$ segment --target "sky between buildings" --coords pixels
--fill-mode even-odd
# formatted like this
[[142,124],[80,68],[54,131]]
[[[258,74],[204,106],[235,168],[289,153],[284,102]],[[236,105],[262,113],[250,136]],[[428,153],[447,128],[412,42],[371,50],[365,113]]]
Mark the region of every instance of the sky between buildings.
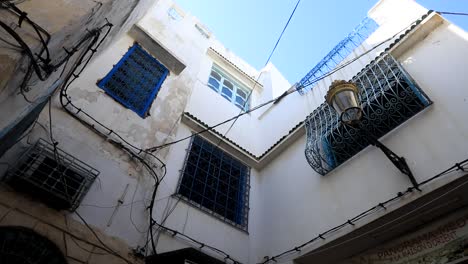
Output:
[[[212,31],[218,40],[240,57],[257,69],[262,69],[275,43],[294,7],[298,0],[175,0],[185,11],[194,15]],[[292,84],[300,80],[312,68],[367,15],[367,12],[378,0],[302,0],[271,60],[275,65]],[[440,11],[463,12],[468,13],[468,0],[418,0],[417,2],[429,9]],[[460,26],[466,31],[468,30],[468,16],[445,16],[448,20]]]

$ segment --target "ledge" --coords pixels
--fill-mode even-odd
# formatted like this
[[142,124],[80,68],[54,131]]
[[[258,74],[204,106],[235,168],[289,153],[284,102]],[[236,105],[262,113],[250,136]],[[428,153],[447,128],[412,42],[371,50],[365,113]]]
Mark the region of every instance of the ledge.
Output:
[[207,55],[212,58],[215,63],[217,64],[228,73],[234,77],[239,81],[246,86],[251,89],[256,89],[263,90],[263,85],[255,80],[252,76],[250,76],[245,72],[228,59],[222,55],[222,54],[210,47],[207,51]]
[[[221,140],[220,148],[221,148],[249,166],[256,169],[261,169],[267,165],[272,160],[278,156],[282,151],[288,147],[305,133],[304,123],[300,122],[285,135],[282,137],[260,156],[257,156],[242,147],[230,139],[226,137],[221,133],[213,129],[205,132],[200,135],[212,143],[216,144]],[[182,122],[194,131],[198,132],[208,128],[210,126],[188,112],[185,112],[182,118]]]
[[159,42],[146,31],[142,28],[136,24],[132,26],[132,27],[128,33],[137,42],[143,47],[153,56],[160,62],[165,66],[172,72],[177,75],[178,75],[185,69],[186,65],[176,56],[169,51],[169,49]]

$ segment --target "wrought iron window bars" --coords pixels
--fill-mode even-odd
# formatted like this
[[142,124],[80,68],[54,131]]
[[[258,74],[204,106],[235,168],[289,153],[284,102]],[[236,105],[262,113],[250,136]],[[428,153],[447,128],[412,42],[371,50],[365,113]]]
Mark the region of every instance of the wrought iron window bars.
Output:
[[60,149],[55,147],[44,140],[40,139],[21,156],[14,168],[7,173],[6,182],[17,190],[25,192],[41,200],[50,206],[57,209],[66,209],[73,212],[79,205],[94,181],[99,174],[97,170]]
[[195,136],[192,141],[189,147],[177,192],[180,197],[194,206],[242,230],[247,231],[249,206],[250,174],[250,168],[227,153],[199,136]]
[[359,128],[342,124],[337,114],[327,103],[323,103],[307,117],[305,121],[307,136],[307,141],[305,153],[307,159],[312,168],[319,174],[324,175],[340,165],[370,144],[377,144],[374,139],[378,139],[404,122],[431,104],[430,100],[395,59],[389,54],[383,54],[371,63],[351,80],[358,85],[360,99],[363,109],[363,117]]
[[142,117],[146,117],[147,113],[161,86],[168,74],[168,69],[159,62],[136,43],[128,51],[123,57],[103,79],[98,82],[98,86],[104,90],[114,99],[126,107],[132,110]]

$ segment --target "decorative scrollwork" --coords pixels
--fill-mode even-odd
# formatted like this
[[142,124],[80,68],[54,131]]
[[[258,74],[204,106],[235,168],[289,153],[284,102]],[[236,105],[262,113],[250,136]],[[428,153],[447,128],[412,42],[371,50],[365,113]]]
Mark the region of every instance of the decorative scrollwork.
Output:
[[432,103],[420,88],[414,82],[397,61],[390,54],[383,54],[350,80],[357,84],[360,92],[360,98],[363,109],[363,116],[361,124],[365,129],[347,126],[339,122],[339,117],[335,111],[324,102],[306,118],[305,123],[307,134],[307,142],[305,152],[306,157],[310,165],[317,173],[324,175],[340,165],[370,144],[368,132],[374,138],[378,139],[416,114]]

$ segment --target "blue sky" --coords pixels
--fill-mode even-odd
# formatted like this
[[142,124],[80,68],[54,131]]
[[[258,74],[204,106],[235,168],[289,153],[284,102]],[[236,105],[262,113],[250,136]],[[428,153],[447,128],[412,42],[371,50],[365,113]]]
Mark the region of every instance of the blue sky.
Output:
[[[199,18],[214,34],[224,45],[257,69],[261,69],[264,65],[297,0],[175,0],[183,9]],[[366,16],[368,11],[378,0],[302,0],[271,60],[275,65],[291,83],[297,82]],[[468,14],[468,0],[419,0],[418,2],[427,8],[439,11],[464,12]],[[450,20],[468,31],[468,16],[444,16]]]

